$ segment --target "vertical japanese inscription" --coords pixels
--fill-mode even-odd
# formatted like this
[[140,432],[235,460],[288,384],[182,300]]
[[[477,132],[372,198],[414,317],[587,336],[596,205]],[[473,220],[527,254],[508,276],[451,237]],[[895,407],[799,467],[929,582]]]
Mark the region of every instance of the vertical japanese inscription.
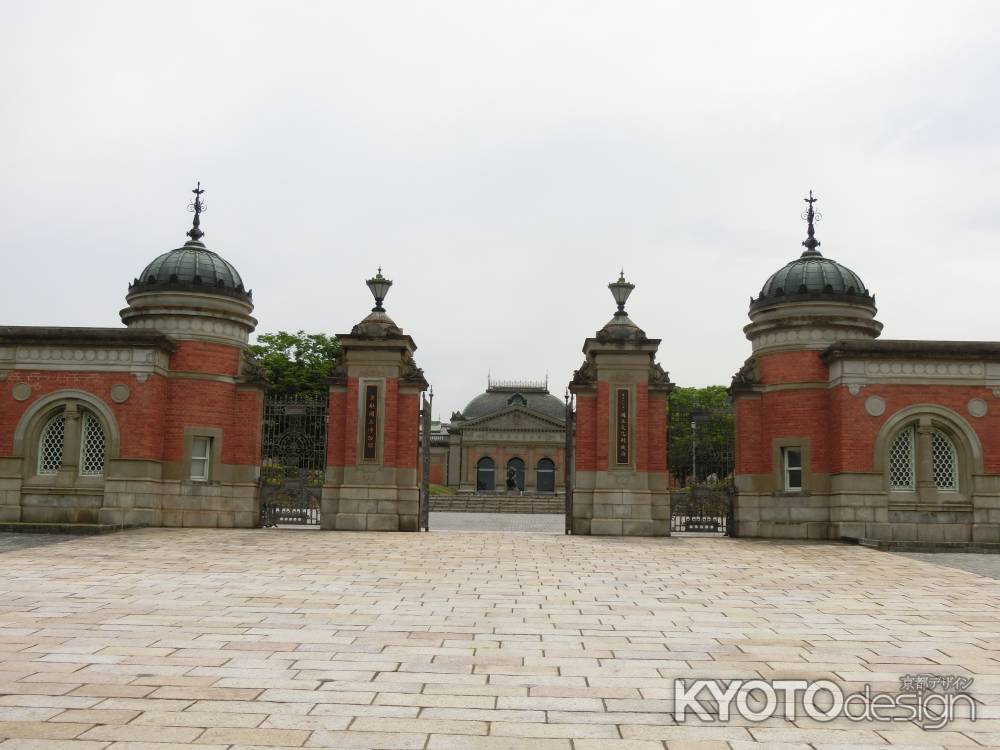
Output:
[[616,462],[621,465],[630,463],[629,440],[629,390],[619,388],[616,392],[616,437],[617,453]]
[[365,462],[375,462],[378,457],[378,417],[379,387],[375,385],[367,385],[365,389],[364,410],[364,436],[362,457]]

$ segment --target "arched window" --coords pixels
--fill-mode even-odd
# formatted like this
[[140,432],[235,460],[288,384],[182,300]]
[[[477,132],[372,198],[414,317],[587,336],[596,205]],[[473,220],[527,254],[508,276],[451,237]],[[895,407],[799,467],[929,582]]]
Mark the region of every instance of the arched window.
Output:
[[957,492],[959,488],[958,483],[958,468],[957,453],[954,443],[951,438],[939,430],[934,430],[931,439],[931,454],[933,479],[938,490],[945,491]]
[[555,492],[555,466],[553,461],[547,458],[542,458],[538,463],[536,469],[536,487],[538,492]]
[[523,460],[519,458],[511,458],[507,464],[507,472],[506,483],[508,490],[514,490],[523,491],[524,487],[525,473],[525,465]]
[[917,464],[927,466],[921,462],[929,460],[932,480],[937,490],[944,492],[958,492],[960,481],[959,453],[953,438],[947,433],[936,427],[930,428],[930,456],[924,456],[928,445],[918,440],[917,426],[913,422],[899,430],[889,445],[887,459],[890,490],[912,492],[917,491]]
[[527,402],[524,396],[519,393],[514,393],[508,400],[508,405],[517,405],[526,406]]
[[477,475],[476,490],[482,492],[491,492],[495,491],[495,464],[492,458],[488,457],[482,457],[477,464]]
[[104,470],[106,446],[105,432],[99,420],[91,412],[84,411],[82,420],[81,445],[79,472],[81,476],[102,476]]
[[60,412],[49,419],[40,432],[38,447],[38,475],[55,475],[61,467],[65,434],[65,416]]
[[888,455],[889,477],[890,489],[900,491],[913,491],[915,487],[915,452],[916,443],[914,426],[910,425],[900,431],[890,445]]

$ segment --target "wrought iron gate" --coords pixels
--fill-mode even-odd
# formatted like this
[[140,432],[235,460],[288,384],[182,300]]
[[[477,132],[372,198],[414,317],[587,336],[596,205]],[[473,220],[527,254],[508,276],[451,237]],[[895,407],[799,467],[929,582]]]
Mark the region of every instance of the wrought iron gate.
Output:
[[670,527],[671,533],[696,532],[736,536],[734,507],[737,499],[733,482],[735,449],[734,425],[732,405],[701,393],[713,403],[705,403],[691,399],[689,392],[683,397],[676,391],[671,395],[669,417],[669,466],[672,485]]
[[261,525],[267,527],[282,525],[319,525],[321,499],[325,470],[328,405],[328,396],[324,392],[268,396],[265,402],[263,426],[261,475],[260,479]]
[[670,528],[671,533],[688,532],[715,533],[734,537],[734,524],[733,505],[734,493],[731,487],[707,487],[694,485],[682,490],[671,492],[671,505]]
[[565,397],[565,420],[566,424],[565,441],[564,479],[565,501],[565,534],[573,534],[573,504],[575,469],[575,421],[574,398],[567,389]]

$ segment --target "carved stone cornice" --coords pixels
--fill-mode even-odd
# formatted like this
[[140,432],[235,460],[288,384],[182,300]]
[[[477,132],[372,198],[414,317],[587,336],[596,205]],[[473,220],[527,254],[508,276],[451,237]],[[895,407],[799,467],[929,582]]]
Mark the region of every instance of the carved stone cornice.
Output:
[[967,385],[993,389],[1000,389],[1000,362],[901,357],[893,358],[868,358],[859,356],[833,359],[829,364],[829,383],[831,387],[845,385],[855,390],[874,384],[922,384]]
[[114,346],[84,346],[32,344],[15,346],[0,346],[0,370],[90,371],[95,372],[123,372],[137,374],[154,374],[166,375],[169,367],[169,352],[158,348]]

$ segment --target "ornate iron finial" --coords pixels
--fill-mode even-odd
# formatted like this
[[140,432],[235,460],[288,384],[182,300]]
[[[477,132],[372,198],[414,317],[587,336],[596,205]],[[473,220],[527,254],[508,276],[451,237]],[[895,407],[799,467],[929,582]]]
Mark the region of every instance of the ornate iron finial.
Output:
[[200,228],[200,214],[207,210],[207,205],[201,200],[201,196],[205,191],[200,188],[200,181],[198,181],[196,188],[192,191],[196,196],[193,202],[188,205],[188,210],[194,213],[193,224],[192,229],[186,233],[193,241],[198,241],[204,236],[204,232]]
[[814,210],[813,204],[819,199],[814,198],[811,189],[808,198],[803,199],[808,205],[808,210],[802,213],[802,218],[807,221],[807,238],[801,243],[806,249],[802,254],[803,257],[814,256],[819,256],[822,254],[816,249],[821,243],[815,237],[815,228],[814,224],[822,219],[822,215]]
[[635,285],[625,280],[623,269],[622,268],[619,279],[615,282],[611,283],[608,286],[618,306],[615,316],[618,317],[627,315],[624,306],[629,296],[635,287]]
[[376,305],[371,312],[386,312],[382,304],[393,282],[383,276],[381,267],[380,265],[376,276],[366,281],[366,283],[376,301]]

